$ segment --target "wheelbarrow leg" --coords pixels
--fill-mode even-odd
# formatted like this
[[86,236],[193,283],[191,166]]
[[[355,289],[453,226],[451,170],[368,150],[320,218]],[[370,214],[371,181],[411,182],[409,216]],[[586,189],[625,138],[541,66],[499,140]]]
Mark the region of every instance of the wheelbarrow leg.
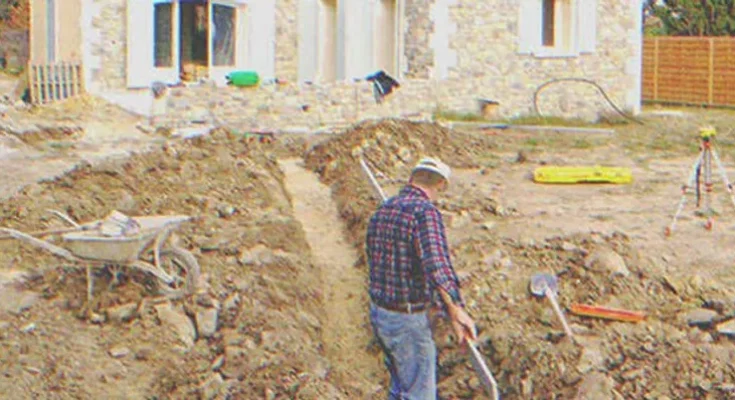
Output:
[[108,290],[110,290],[115,287],[120,285],[120,278],[121,272],[122,274],[121,267],[118,265],[109,265],[108,268],[109,269],[112,276],[112,279],[108,286]]
[[93,306],[91,304],[93,296],[94,278],[92,271],[92,267],[88,265],[86,268],[87,270],[87,299],[88,307],[89,307]]

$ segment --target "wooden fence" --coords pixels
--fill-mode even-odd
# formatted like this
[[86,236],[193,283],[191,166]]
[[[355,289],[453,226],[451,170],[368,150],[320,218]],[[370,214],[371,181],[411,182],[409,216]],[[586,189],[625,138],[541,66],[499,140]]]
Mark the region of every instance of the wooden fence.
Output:
[[643,80],[642,95],[644,101],[654,101],[703,105],[735,105],[735,38],[727,37],[659,37],[643,39]]
[[53,64],[39,65],[29,64],[28,72],[29,76],[28,80],[31,99],[32,103],[37,104],[44,104],[76,96],[83,92],[83,81],[81,65],[77,64],[63,63],[58,64]]

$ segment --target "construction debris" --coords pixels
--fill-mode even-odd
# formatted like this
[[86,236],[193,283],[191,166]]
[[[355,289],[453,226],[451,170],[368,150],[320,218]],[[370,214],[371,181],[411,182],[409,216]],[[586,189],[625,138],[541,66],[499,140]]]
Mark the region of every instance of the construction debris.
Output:
[[[52,392],[68,398],[105,398],[118,389],[126,396],[172,398],[192,397],[342,399],[385,397],[386,376],[358,373],[345,379],[322,350],[324,331],[340,323],[324,315],[323,270],[310,263],[312,250],[306,244],[301,225],[293,217],[276,158],[307,151],[306,163],[330,185],[349,234],[346,240],[359,248],[363,245],[366,217],[379,202],[359,166],[359,156],[369,164],[388,195],[394,194],[420,156],[439,156],[458,172],[450,190],[437,204],[443,212],[468,309],[479,326],[478,348],[497,381],[502,399],[563,398],[639,398],[644,399],[727,398],[733,394],[733,322],[735,293],[720,274],[685,275],[672,268],[681,261],[665,250],[650,254],[641,239],[611,229],[575,234],[547,233],[545,222],[568,217],[567,204],[549,205],[542,210],[517,210],[493,189],[517,164],[490,166],[484,157],[496,151],[495,137],[450,131],[434,124],[389,120],[361,124],[339,134],[277,141],[269,145],[217,130],[206,136],[171,141],[152,152],[109,163],[81,165],[68,175],[26,187],[16,196],[0,204],[2,224],[41,233],[51,227],[46,209],[60,209],[76,221],[97,220],[116,208],[126,215],[183,213],[200,217],[177,236],[180,245],[194,252],[201,263],[203,294],[170,303],[152,297],[153,288],[145,276],[123,276],[115,283],[113,270],[100,270],[94,304],[85,305],[84,274],[66,268],[58,259],[6,240],[0,242],[0,264],[24,276],[17,293],[36,293],[0,316],[3,342],[8,344],[0,359],[7,370],[0,378],[0,394],[24,392],[34,398]],[[439,351],[439,385],[442,396],[449,398],[488,398],[473,370],[470,355],[450,339],[451,328],[439,320],[435,338]],[[531,271],[543,271],[558,277],[558,302],[579,345],[571,345],[549,304],[530,299],[527,292]],[[575,304],[645,313],[646,323],[629,324],[618,320],[574,315]],[[379,350],[367,340],[353,345],[365,350],[348,354],[379,366]],[[95,310],[91,321],[77,318],[87,307]],[[366,309],[356,295],[345,306]],[[613,223],[596,218],[590,226]],[[366,271],[358,260],[355,271]],[[507,233],[521,229],[517,238]],[[551,203],[565,198],[542,199]]]

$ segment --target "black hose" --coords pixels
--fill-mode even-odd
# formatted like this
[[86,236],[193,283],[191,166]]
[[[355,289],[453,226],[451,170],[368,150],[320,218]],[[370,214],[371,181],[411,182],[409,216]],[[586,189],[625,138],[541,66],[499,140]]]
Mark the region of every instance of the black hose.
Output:
[[641,125],[645,125],[642,121],[629,115],[620,109],[610,98],[601,86],[594,81],[582,78],[557,78],[546,82],[539,86],[537,88],[534,94],[534,107],[535,113],[543,118],[544,117],[539,110],[538,103],[538,95],[544,88],[554,83],[561,82],[578,82],[587,83],[595,86],[607,101],[613,108],[617,112],[625,118]]

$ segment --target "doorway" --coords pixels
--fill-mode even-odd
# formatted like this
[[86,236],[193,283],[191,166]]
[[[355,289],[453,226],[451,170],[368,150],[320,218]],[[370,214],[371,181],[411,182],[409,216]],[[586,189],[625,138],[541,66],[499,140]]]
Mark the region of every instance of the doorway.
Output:
[[181,79],[185,81],[195,81],[208,77],[209,56],[208,49],[209,27],[209,8],[206,1],[202,0],[196,1],[181,2],[179,16],[180,36],[179,40],[180,68]]

